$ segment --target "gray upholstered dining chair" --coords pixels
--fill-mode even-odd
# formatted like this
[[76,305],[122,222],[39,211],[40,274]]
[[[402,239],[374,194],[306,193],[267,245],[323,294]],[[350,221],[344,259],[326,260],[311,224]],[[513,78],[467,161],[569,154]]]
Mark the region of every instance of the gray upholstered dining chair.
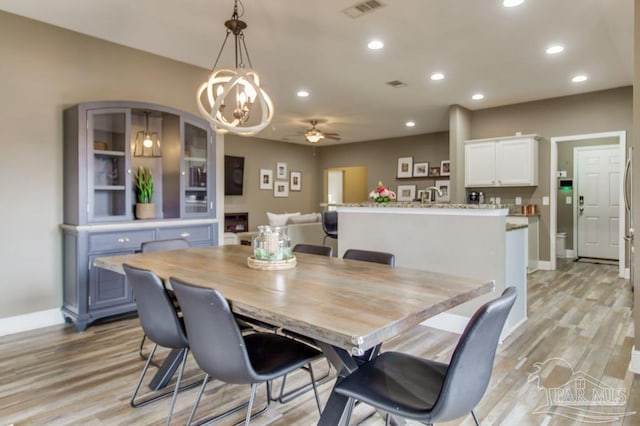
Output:
[[[142,242],[140,250],[141,253],[145,253],[181,249],[189,248],[190,244],[185,238],[176,238],[174,239],[153,240]],[[146,361],[149,357],[143,351],[147,336],[144,333],[139,346],[139,357]],[[169,295],[175,302],[175,297],[173,296],[172,291],[169,291]]]
[[186,239],[182,238],[176,238],[174,239],[154,240],[150,241],[146,241],[141,244],[140,252],[144,253],[162,251],[182,249],[189,248],[190,244]]
[[170,282],[181,306],[192,353],[198,365],[207,375],[198,394],[188,421],[189,425],[195,414],[209,377],[233,384],[251,384],[251,392],[244,425],[249,424],[256,391],[258,384],[265,383],[267,390],[267,409],[271,399],[270,392],[270,382],[299,368],[306,368],[310,375],[319,412],[321,408],[311,363],[319,354],[318,350],[308,345],[278,334],[263,332],[258,332],[242,336],[227,300],[216,290],[192,285],[171,277]]
[[[144,333],[154,344],[143,369],[130,400],[130,406],[135,407],[142,406],[173,394],[166,424],[169,425],[179,390],[189,350],[189,345],[182,320],[178,315],[173,302],[159,277],[150,271],[133,267],[126,264],[123,266],[128,282],[132,287],[136,300],[138,314]],[[152,361],[153,357],[158,346],[180,350],[181,365],[174,389],[142,400],[136,400],[141,385]],[[198,382],[184,388],[194,387]]]
[[350,410],[355,400],[371,405],[387,413],[386,419],[388,425],[391,415],[398,416],[428,424],[453,420],[471,413],[475,422],[479,426],[479,422],[473,410],[485,393],[491,376],[497,346],[504,324],[516,298],[516,288],[508,287],[501,296],[485,304],[477,310],[466,327],[454,351],[449,364],[434,361],[407,354],[395,352],[385,352],[361,367],[335,386],[334,391],[349,398]]
[[366,250],[356,249],[347,249],[343,255],[343,259],[349,259],[354,260],[365,261],[374,263],[378,263],[393,266],[395,265],[395,258],[394,254],[383,252]]
[[293,252],[320,255],[332,257],[333,253],[333,248],[330,246],[324,246],[309,244],[299,243],[294,246],[292,250]]
[[323,239],[323,245],[326,245],[326,238],[329,237],[334,239],[338,239],[338,216],[337,211],[324,211],[321,216],[321,220],[322,226],[325,236]]

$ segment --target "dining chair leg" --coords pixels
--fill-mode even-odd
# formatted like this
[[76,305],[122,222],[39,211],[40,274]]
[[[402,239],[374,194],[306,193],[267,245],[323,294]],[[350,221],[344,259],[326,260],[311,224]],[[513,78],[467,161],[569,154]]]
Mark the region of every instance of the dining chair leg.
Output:
[[154,345],[146,361],[140,377],[137,383],[131,398],[130,401],[130,405],[133,407],[137,407],[146,403],[146,402],[137,403],[135,400],[143,380],[147,372],[153,356],[157,348],[157,344]]
[[198,407],[201,398],[208,382],[209,376],[210,375],[206,374],[203,380],[202,385],[194,403],[189,417],[187,423],[187,425],[191,425],[192,420]]
[[318,392],[317,385],[317,384],[314,377],[313,369],[311,363],[309,363],[308,366],[308,370],[310,377],[311,382],[313,389],[316,402],[319,414],[322,415],[322,410]]
[[251,413],[257,387],[258,383],[253,383],[251,386],[251,392],[247,410],[247,412],[245,420],[245,426],[249,426],[250,421],[252,416]]
[[180,386],[187,360],[187,357],[189,350],[188,348],[184,350],[183,355],[180,371],[179,371],[172,398],[169,411],[166,422],[166,426],[170,426],[170,424]]
[[143,334],[143,336],[140,343],[139,350],[139,355],[141,359],[146,360],[148,359],[148,355],[146,355],[143,353],[143,349],[146,339],[146,334]]

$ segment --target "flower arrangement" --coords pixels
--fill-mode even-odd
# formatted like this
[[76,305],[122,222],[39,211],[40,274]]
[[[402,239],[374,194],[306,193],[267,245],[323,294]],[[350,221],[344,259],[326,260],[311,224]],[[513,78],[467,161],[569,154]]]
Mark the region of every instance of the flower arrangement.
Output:
[[396,194],[387,187],[380,181],[379,181],[377,186],[369,195],[370,198],[379,203],[385,203],[396,199]]

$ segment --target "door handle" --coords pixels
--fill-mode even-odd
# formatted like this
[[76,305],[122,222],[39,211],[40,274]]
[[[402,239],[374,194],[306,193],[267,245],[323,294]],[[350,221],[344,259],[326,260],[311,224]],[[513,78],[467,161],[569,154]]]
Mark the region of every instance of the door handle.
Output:
[[579,213],[583,213],[584,209],[584,207],[579,207]]

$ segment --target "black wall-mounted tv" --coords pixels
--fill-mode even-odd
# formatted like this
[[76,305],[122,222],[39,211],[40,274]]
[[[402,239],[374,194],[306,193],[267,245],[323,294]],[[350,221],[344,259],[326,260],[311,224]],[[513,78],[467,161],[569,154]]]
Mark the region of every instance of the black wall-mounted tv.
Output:
[[243,184],[244,162],[244,157],[228,156],[225,155],[225,195],[243,195]]

